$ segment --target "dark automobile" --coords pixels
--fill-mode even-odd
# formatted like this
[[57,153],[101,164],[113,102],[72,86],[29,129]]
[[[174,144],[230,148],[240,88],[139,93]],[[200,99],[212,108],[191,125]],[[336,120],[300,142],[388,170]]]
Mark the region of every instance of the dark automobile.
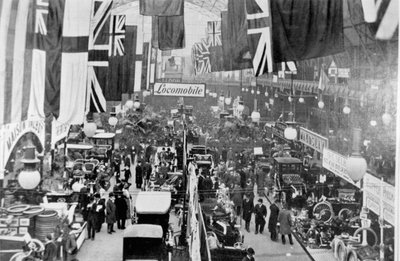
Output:
[[216,220],[218,221],[213,221],[211,225],[207,225],[206,229],[209,231],[213,231],[216,235],[220,243],[221,243],[225,246],[233,246],[238,242],[243,242],[244,238],[240,231],[236,226],[232,226],[228,221],[224,220]]

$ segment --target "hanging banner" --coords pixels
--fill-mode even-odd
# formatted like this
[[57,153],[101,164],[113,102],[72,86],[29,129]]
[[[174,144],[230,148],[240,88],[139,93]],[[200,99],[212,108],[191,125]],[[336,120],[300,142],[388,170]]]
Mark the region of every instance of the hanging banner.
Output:
[[309,130],[303,127],[300,127],[300,130],[299,141],[309,147],[321,153],[323,152],[323,149],[328,147],[328,140],[327,138]]
[[395,200],[395,188],[391,185],[372,175],[368,173],[363,177],[363,190],[365,203],[368,208],[378,215],[382,214],[384,219],[392,225],[394,225],[395,217],[395,206],[394,208]]
[[40,121],[23,121],[18,123],[14,123],[8,124],[3,126],[3,138],[2,136],[4,150],[3,159],[3,163],[6,164],[15,146],[21,137],[25,134],[30,132],[36,135],[40,141],[43,149],[45,145],[45,124],[44,119]]
[[67,123],[61,123],[55,120],[53,120],[52,124],[51,145],[53,149],[56,143],[57,142],[66,137],[67,137],[71,124]]
[[360,182],[355,183],[350,177],[348,174],[346,166],[347,158],[347,157],[340,154],[332,150],[328,149],[325,147],[322,152],[323,156],[322,161],[322,166],[326,169],[345,180],[349,183],[352,184],[357,187],[360,188]]
[[195,97],[204,98],[205,96],[205,92],[206,88],[205,84],[191,83],[186,84],[174,83],[164,83],[156,82],[154,85],[154,96],[163,96],[186,97]]

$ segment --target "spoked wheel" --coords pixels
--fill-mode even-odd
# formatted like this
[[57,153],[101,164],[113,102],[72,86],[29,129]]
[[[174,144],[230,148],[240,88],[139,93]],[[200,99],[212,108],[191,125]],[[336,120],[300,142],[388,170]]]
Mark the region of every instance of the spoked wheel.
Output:
[[333,210],[332,205],[328,202],[319,202],[314,206],[313,213],[316,217],[318,221],[319,220],[325,222],[329,222],[333,217]]
[[339,219],[343,220],[343,221],[351,219],[354,215],[353,211],[347,208],[344,208],[340,210],[338,214]]

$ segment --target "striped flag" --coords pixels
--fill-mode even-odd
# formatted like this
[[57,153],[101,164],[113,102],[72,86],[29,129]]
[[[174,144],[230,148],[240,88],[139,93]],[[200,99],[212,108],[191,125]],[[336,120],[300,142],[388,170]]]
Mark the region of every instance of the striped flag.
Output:
[[210,43],[209,45],[208,41],[203,39],[201,43],[195,43],[192,48],[192,58],[194,66],[194,69],[195,75],[203,74],[211,72],[210,53],[209,49],[210,47]]
[[106,112],[106,100],[103,93],[108,87],[108,55],[110,39],[109,38],[110,17],[113,0],[94,0],[93,2],[90,19],[89,49],[88,68],[87,95],[87,110],[91,112]]
[[270,0],[250,0],[246,2],[246,6],[247,29],[249,49],[252,57],[252,61],[255,74],[256,77],[268,72],[273,72],[272,38],[271,27],[271,23]]
[[32,50],[34,41],[35,23],[34,19],[35,15],[36,6],[42,2],[40,1],[35,5],[33,0],[2,0],[0,3],[0,107],[0,125],[15,122],[19,122],[27,119],[29,101],[31,84],[32,64]]

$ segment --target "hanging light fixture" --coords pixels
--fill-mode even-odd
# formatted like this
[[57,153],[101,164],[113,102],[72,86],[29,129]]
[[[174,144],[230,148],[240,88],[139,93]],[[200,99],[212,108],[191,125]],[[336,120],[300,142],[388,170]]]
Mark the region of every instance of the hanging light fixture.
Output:
[[223,103],[224,101],[225,103],[225,99],[224,94],[221,90],[221,93],[219,97],[219,101]]
[[290,96],[288,96],[288,101],[291,103],[293,100],[294,99]]
[[349,114],[351,111],[351,110],[349,106],[349,102],[347,97],[345,100],[345,104],[343,109],[343,113],[345,114]]
[[370,125],[373,127],[375,127],[377,125],[377,121],[373,119],[370,121]]
[[24,156],[22,160],[21,161],[24,165],[24,167],[22,171],[18,174],[18,182],[23,189],[32,189],[36,188],[39,184],[41,180],[41,176],[39,171],[36,168],[36,164],[40,162],[40,160],[36,158],[35,151],[35,147],[33,146],[28,146],[24,148]]
[[228,91],[228,97],[225,98],[225,103],[226,105],[230,105],[232,101],[231,94],[230,96],[230,91]]
[[256,94],[259,95],[260,95],[260,91],[258,87],[257,88]]
[[267,88],[265,91],[265,97],[268,97],[269,95]]
[[299,99],[299,103],[304,103],[305,101],[303,97],[302,98],[303,93],[301,91]]
[[386,126],[390,125],[391,121],[392,123],[392,117],[390,113],[389,115],[389,106],[387,103],[385,106],[385,112],[382,116],[382,121]]
[[116,116],[115,107],[112,107],[111,109],[110,118],[108,118],[108,124],[109,124],[113,127],[115,127],[116,126],[118,122],[118,119],[119,118],[115,117]]
[[323,109],[325,104],[324,103],[321,99],[318,103],[318,107],[321,109]]
[[275,91],[274,97],[277,98],[279,97],[278,93],[276,92]]
[[353,134],[352,153],[350,157],[348,157],[346,164],[347,173],[354,182],[356,182],[362,179],[366,172],[367,168],[367,163],[365,159],[361,156],[360,151],[361,133],[361,129],[359,128],[354,128],[353,130]]
[[255,89],[251,88],[251,94],[254,94],[254,90]]

